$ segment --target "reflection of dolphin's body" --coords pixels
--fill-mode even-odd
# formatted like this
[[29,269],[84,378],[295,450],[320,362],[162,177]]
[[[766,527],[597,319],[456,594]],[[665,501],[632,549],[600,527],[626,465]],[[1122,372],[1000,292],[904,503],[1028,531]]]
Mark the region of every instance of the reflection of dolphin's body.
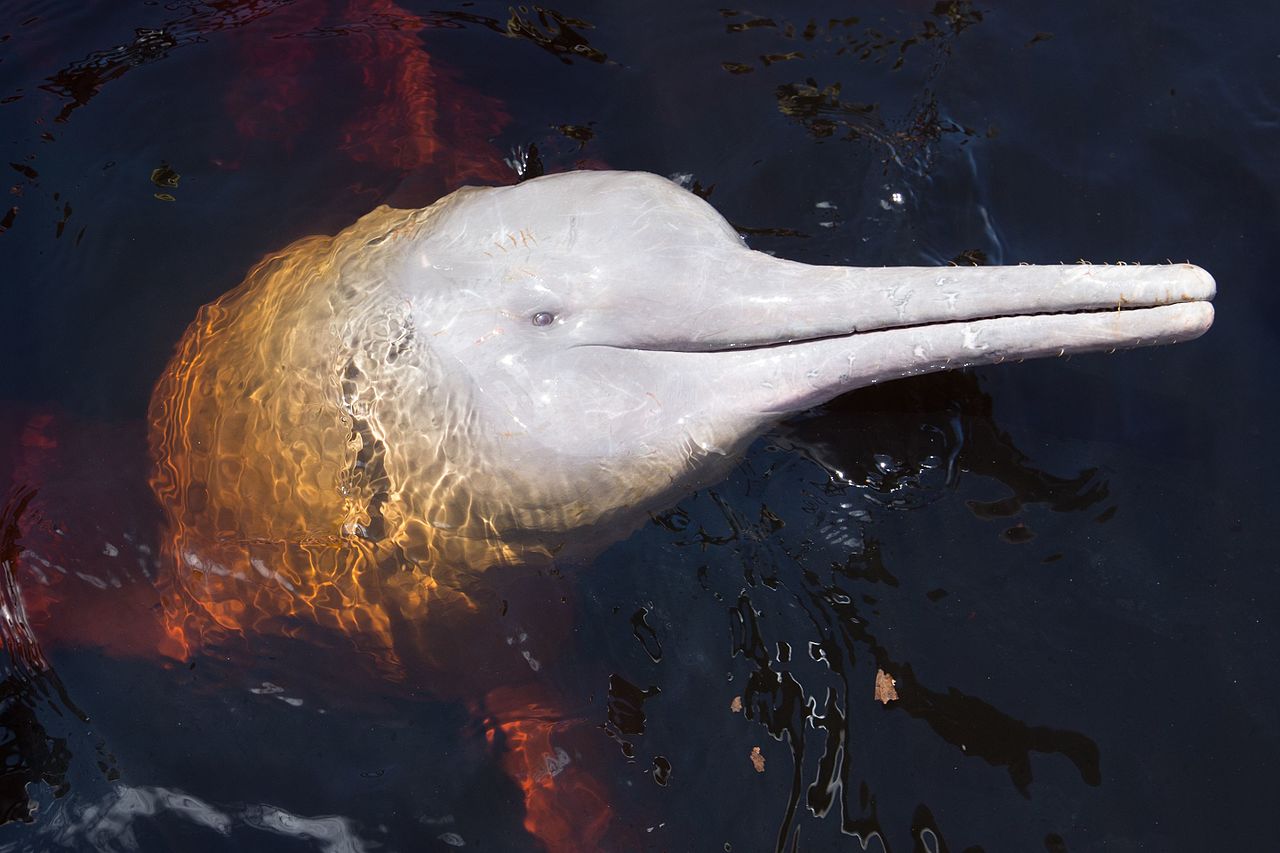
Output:
[[184,582],[223,624],[240,625],[246,580],[258,599],[298,599],[355,629],[379,631],[378,607],[352,618],[342,605],[370,596],[360,567],[396,562],[396,609],[408,616],[431,594],[444,567],[477,569],[598,546],[692,488],[719,477],[749,441],[780,418],[861,386],[910,375],[999,361],[1188,340],[1212,323],[1213,280],[1194,265],[874,269],[808,266],[748,250],[730,226],[705,202],[664,179],[640,173],[580,172],[538,178],[515,187],[461,190],[422,210],[377,209],[337,236],[306,238],[260,263],[241,286],[201,311],[154,394],[151,415],[156,489],[170,518]]

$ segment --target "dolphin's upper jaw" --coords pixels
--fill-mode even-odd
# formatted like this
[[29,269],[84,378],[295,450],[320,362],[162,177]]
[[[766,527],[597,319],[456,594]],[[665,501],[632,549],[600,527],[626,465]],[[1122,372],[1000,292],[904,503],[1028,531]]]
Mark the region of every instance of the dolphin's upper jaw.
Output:
[[[1142,305],[1118,304],[1114,309],[1061,312],[1040,312],[976,317],[964,322],[970,324],[1022,318],[1062,318],[1068,321],[1072,318],[1096,316],[1125,321],[1149,311],[1165,308],[1179,309],[1175,312],[1164,312],[1161,316],[1170,318],[1169,334],[1147,339],[1136,338],[1127,345],[1133,347],[1181,342],[1201,336],[1211,327],[1214,316],[1211,300],[1206,299],[1189,300],[1159,305]],[[887,331],[927,330],[951,325],[945,323],[926,322],[914,324],[890,325],[824,334],[811,337],[787,337],[775,340],[720,343],[721,342],[677,341],[649,343],[643,342],[626,345],[603,345],[624,349],[647,351],[695,353],[728,353],[778,349],[795,345],[870,336]]]

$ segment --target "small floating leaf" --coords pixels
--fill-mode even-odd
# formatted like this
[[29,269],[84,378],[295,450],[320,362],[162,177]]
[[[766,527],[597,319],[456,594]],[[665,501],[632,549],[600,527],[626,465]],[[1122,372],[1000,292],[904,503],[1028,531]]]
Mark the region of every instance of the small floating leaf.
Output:
[[150,179],[153,184],[160,187],[175,188],[179,185],[180,175],[175,171],[166,163],[162,162],[160,166],[152,171]]
[[576,141],[583,145],[594,137],[594,131],[591,127],[587,126],[567,124],[553,126],[556,130],[566,137]]
[[1034,531],[1023,522],[1019,522],[1006,530],[1001,534],[1001,538],[1012,544],[1023,544],[1031,541],[1035,535]]
[[877,669],[874,692],[874,698],[883,704],[886,704],[899,698],[895,688],[896,682],[889,674],[880,669]]

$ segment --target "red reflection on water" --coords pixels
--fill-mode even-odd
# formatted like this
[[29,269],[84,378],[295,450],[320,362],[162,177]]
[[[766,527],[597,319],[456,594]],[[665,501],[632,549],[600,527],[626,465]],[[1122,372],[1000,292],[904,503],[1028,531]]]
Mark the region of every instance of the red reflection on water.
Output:
[[538,687],[527,685],[520,687],[498,687],[485,696],[486,736],[492,745],[500,731],[505,747],[502,763],[504,771],[523,789],[526,812],[524,826],[529,833],[544,843],[550,853],[593,853],[598,850],[611,822],[612,810],[602,797],[598,783],[574,764],[568,752],[553,741],[553,737],[581,723],[564,719]]
[[[336,147],[355,161],[406,172],[429,168],[438,181],[452,187],[468,181],[507,183],[513,175],[489,140],[511,121],[500,101],[464,85],[455,73],[435,62],[426,50],[421,36],[427,23],[388,0],[308,0],[277,11],[257,24],[241,44],[244,66],[225,99],[242,137],[275,141],[289,151],[297,150],[304,140],[337,131]],[[353,86],[363,92],[363,103],[352,112],[334,115],[333,91]]]
[[1,429],[0,446],[7,446],[13,466],[10,482],[30,493],[19,517],[4,520],[17,526],[19,553],[13,569],[29,621],[43,647],[97,647],[114,656],[152,658],[181,653],[167,640],[160,621],[161,605],[154,582],[157,566],[155,548],[140,541],[140,536],[152,537],[158,517],[145,486],[146,457],[141,426],[86,422],[69,427],[67,416],[47,411],[21,414],[10,411],[12,419]]

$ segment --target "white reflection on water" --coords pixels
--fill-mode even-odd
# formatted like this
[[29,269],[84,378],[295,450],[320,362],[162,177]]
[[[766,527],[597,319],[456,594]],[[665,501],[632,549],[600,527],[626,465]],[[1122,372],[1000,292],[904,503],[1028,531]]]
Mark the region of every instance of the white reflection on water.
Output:
[[269,804],[251,804],[228,808],[221,808],[181,791],[162,787],[117,785],[97,803],[67,802],[40,824],[33,837],[22,843],[0,845],[0,851],[67,849],[111,852],[140,850],[134,828],[138,820],[166,815],[230,838],[235,830],[245,827],[292,838],[321,853],[364,853],[373,847],[357,835],[349,819],[341,816],[303,817]]

